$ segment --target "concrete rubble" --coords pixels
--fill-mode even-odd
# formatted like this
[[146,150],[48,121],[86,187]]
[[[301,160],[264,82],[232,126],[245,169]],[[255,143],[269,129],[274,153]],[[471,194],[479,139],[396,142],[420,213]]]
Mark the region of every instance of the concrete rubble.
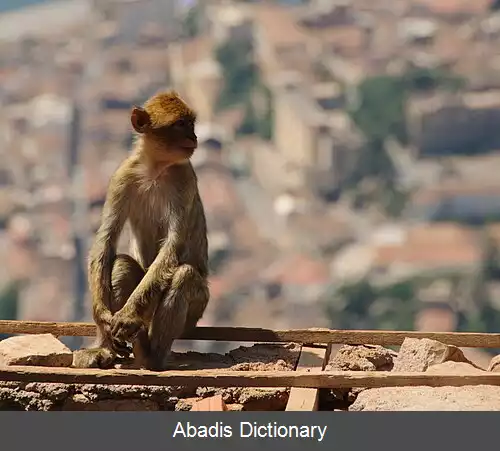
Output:
[[[195,403],[203,399],[218,396],[229,411],[284,411],[291,389],[284,387],[267,388],[241,387],[218,388],[212,387],[173,387],[124,385],[40,383],[30,382],[0,382],[0,410],[32,410],[145,411],[190,411]],[[500,387],[483,385],[459,387],[411,387],[319,389],[319,410],[338,411],[409,411],[500,410]],[[357,346],[345,345],[331,355],[324,371],[375,371],[443,373],[463,375],[500,371],[500,356],[493,357],[487,370],[466,358],[460,349],[434,340],[406,338],[398,352],[381,346],[363,345]],[[299,358],[301,345],[287,343],[283,344],[261,344],[239,347],[225,354],[188,352],[172,354],[173,366],[186,370],[207,369],[242,371],[294,371]],[[0,366],[22,365],[71,367],[72,353],[66,346],[50,334],[11,337],[0,342]]]
[[[82,384],[0,382],[0,410],[40,410],[45,411],[58,410],[123,411],[153,411],[157,410],[180,411],[190,410],[194,402],[210,396],[221,395],[229,410],[235,411],[242,410],[285,410],[290,388],[244,388],[236,387],[226,388],[196,387],[192,388],[176,387]],[[173,353],[172,360],[180,369],[192,370],[199,369],[214,369],[240,371],[293,371],[297,363],[300,352],[300,345],[293,344],[257,345],[247,347],[240,347],[225,354],[188,352],[184,353]],[[0,342],[0,354],[3,358],[2,365],[71,366],[73,353],[52,335],[32,335],[9,338]]]

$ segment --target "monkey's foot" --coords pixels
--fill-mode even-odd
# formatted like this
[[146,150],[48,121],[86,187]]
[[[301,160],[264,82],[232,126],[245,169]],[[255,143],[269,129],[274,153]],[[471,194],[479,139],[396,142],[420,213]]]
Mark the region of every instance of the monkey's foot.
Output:
[[145,368],[146,369],[151,371],[160,372],[172,370],[177,370],[182,369],[179,364],[179,363],[174,360],[170,354],[168,357],[150,357]]
[[108,369],[113,367],[117,359],[117,355],[109,349],[105,348],[92,348],[90,349],[84,349],[73,352],[73,361],[72,366],[76,368],[93,368]]
[[119,356],[126,359],[129,358],[132,352],[132,346],[125,342],[120,341],[116,340],[111,340],[111,344],[110,347],[111,347],[113,352],[114,352]]

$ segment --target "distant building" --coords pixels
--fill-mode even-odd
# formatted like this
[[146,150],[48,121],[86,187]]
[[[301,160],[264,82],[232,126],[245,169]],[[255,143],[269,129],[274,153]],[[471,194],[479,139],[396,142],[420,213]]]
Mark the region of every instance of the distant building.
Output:
[[458,274],[466,275],[475,274],[480,270],[483,259],[483,248],[473,229],[467,228],[454,223],[443,223],[439,224],[422,224],[414,226],[395,226],[387,228],[384,234],[377,230],[366,243],[358,243],[348,246],[336,255],[331,264],[332,275],[340,282],[356,281],[368,276],[374,283],[390,284],[413,277],[421,275],[431,275],[437,277]]
[[407,115],[410,134],[420,156],[443,156],[457,154],[468,154],[481,153],[500,148],[500,126],[500,90],[486,90],[478,92],[471,92],[461,95],[457,95],[441,93],[425,97],[413,97],[408,103]]
[[324,86],[317,85],[308,92],[300,87],[274,89],[274,120],[273,143],[285,166],[284,189],[300,189],[310,187],[319,194],[328,196],[338,189],[355,161],[356,150],[361,144],[361,140],[343,107],[345,103],[344,94],[333,85],[328,89]]
[[93,2],[95,7],[105,17],[112,18],[118,22],[118,33],[121,40],[131,44],[138,42],[139,35],[143,32],[146,25],[151,24],[157,24],[165,28],[169,35],[176,36],[179,30],[179,22],[177,13],[178,9],[178,0],[98,0]]
[[429,221],[457,221],[471,223],[481,223],[500,219],[500,184],[486,185],[479,182],[472,184],[462,184],[456,182],[439,185],[433,188],[423,188],[415,193],[406,214],[410,219]]

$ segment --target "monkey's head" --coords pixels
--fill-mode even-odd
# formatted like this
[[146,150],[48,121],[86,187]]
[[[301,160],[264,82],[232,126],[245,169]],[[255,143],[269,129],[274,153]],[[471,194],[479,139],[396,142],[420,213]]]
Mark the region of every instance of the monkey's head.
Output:
[[154,153],[155,159],[171,163],[178,163],[188,160],[193,154],[198,145],[195,130],[196,113],[185,103],[175,91],[169,91],[152,96],[142,107],[134,107],[131,114],[131,120],[134,130],[142,136],[148,149]]

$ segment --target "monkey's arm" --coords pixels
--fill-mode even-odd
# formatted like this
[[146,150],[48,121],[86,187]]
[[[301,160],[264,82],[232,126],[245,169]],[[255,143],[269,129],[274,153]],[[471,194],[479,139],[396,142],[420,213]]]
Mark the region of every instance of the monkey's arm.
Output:
[[169,285],[175,270],[179,265],[178,256],[187,238],[189,231],[188,218],[192,207],[192,201],[187,200],[175,208],[176,213],[170,218],[167,238],[163,244],[157,256],[141,281],[129,298],[123,308],[113,316],[111,331],[114,338],[119,342],[127,341],[133,339],[141,327],[149,325],[162,294]]
[[88,268],[89,276],[89,286],[92,296],[93,312],[96,323],[109,323],[111,319],[111,313],[109,309],[112,291],[111,286],[111,273],[116,254],[117,243],[128,215],[128,210],[130,201],[128,195],[128,184],[125,175],[128,168],[123,165],[111,178],[102,214],[102,220],[95,239],[90,251]]

